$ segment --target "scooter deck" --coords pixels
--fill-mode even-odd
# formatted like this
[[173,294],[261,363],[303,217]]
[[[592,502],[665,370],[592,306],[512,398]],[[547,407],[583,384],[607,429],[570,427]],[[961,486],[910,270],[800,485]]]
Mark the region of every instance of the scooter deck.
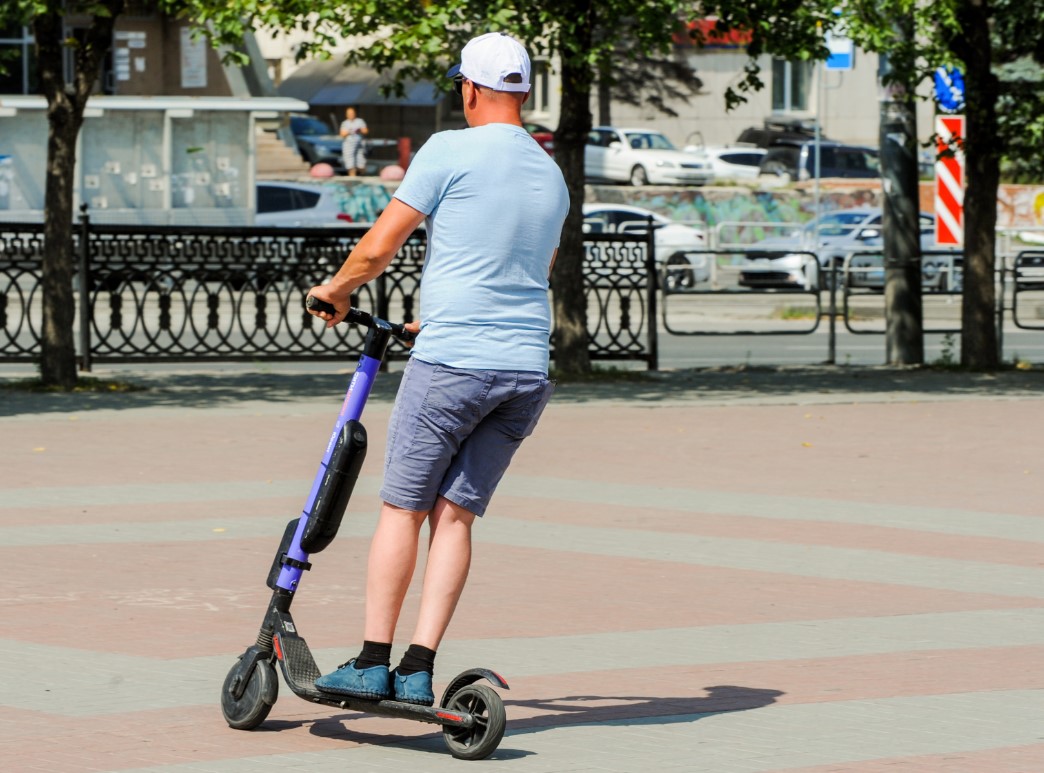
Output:
[[404,718],[436,724],[470,728],[474,723],[473,717],[468,714],[438,707],[430,707],[390,700],[371,700],[325,692],[316,688],[314,683],[321,675],[305,640],[299,636],[282,632],[274,637],[275,651],[285,682],[296,695],[316,703],[383,716]]

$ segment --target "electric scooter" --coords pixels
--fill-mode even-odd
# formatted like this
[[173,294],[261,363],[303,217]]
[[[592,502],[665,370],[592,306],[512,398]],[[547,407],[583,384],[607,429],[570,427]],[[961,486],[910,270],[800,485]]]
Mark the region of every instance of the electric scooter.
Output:
[[[279,695],[276,662],[287,686],[298,696],[310,702],[378,715],[408,719],[441,725],[445,742],[452,756],[462,759],[484,759],[495,751],[504,734],[506,718],[502,699],[492,687],[476,683],[483,678],[499,688],[509,689],[505,679],[487,668],[472,668],[457,675],[446,688],[438,705],[429,707],[388,700],[366,700],[325,693],[314,686],[321,673],[305,640],[301,637],[289,611],[304,572],[311,568],[309,556],[326,548],[335,537],[364,460],[368,439],[360,418],[391,337],[407,343],[415,335],[400,324],[394,324],[352,308],[344,321],[367,328],[363,350],[301,516],[288,522],[266,580],[272,596],[255,644],[247,648],[226,676],[221,693],[221,709],[230,728],[250,730],[263,723]],[[306,307],[334,313],[332,306],[309,296]]]

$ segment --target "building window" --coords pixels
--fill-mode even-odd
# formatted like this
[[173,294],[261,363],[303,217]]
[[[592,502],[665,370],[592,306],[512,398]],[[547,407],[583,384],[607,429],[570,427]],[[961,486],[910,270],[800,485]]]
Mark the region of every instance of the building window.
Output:
[[809,110],[809,95],[811,88],[813,65],[810,61],[788,61],[780,59],[772,59],[772,108],[774,112],[800,112]]
[[26,27],[0,28],[0,94],[38,94],[37,71],[35,61],[34,42],[30,29]]

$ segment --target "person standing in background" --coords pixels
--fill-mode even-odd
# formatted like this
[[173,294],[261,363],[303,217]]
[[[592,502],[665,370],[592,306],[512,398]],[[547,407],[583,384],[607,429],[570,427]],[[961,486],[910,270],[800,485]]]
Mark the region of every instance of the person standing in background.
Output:
[[347,107],[346,112],[346,117],[340,126],[340,135],[343,139],[342,152],[347,175],[354,176],[365,172],[365,156],[363,148],[363,137],[368,134],[367,122],[358,116],[355,107]]

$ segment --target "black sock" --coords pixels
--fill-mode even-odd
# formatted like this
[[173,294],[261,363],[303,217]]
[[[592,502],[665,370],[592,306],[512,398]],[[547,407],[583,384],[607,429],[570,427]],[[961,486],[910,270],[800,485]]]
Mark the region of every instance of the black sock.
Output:
[[419,672],[426,672],[432,675],[436,652],[420,645],[410,644],[396,671],[399,675],[406,676]]
[[382,643],[365,640],[361,651],[354,664],[356,669],[364,669],[382,665],[390,667],[391,643]]

